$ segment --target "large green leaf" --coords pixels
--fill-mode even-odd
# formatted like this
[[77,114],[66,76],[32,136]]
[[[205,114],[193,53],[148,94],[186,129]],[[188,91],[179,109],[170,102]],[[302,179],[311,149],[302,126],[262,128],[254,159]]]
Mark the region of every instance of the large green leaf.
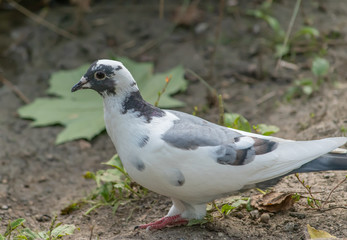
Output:
[[[55,72],[50,79],[50,87],[46,92],[57,97],[53,98],[39,98],[30,104],[22,107],[17,111],[22,118],[34,119],[32,126],[64,125],[65,129],[57,136],[56,144],[82,138],[90,140],[91,139],[105,129],[103,117],[103,113],[102,100],[96,92],[88,90],[71,93],[71,88],[87,70],[90,64],[86,64],[76,69]],[[186,89],[188,83],[183,79],[184,71],[183,66],[178,66],[165,73],[153,74],[153,63],[138,63],[126,58],[119,58],[132,74],[137,82],[144,99],[153,104],[155,103],[159,92],[163,89],[166,77],[172,76],[170,83],[165,92],[161,97],[159,103],[160,107],[170,108],[184,106],[184,102],[171,98],[170,95]]]

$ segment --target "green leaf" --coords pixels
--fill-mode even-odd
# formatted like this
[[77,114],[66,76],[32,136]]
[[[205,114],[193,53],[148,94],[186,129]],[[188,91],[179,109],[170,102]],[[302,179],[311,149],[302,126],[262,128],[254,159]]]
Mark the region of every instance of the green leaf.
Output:
[[[82,138],[90,140],[105,129],[103,115],[103,107],[102,100],[96,92],[90,90],[71,93],[71,88],[83,75],[91,64],[86,64],[76,69],[60,71],[53,73],[50,79],[50,86],[46,93],[56,96],[56,98],[38,98],[33,102],[18,109],[20,117],[35,120],[31,125],[35,127],[53,125],[64,125],[65,129],[57,135],[56,144],[60,144],[65,142]],[[137,82],[144,99],[153,104],[157,98],[157,93],[162,90],[167,76],[172,76],[170,83],[165,92],[161,97],[159,104],[160,107],[171,108],[184,106],[184,102],[171,98],[171,94],[186,90],[187,82],[184,78],[184,70],[182,66],[178,66],[165,73],[153,74],[153,63],[138,63],[126,58],[118,58],[129,70]]]
[[225,214],[226,215],[230,214],[231,211],[237,208],[242,207],[247,205],[248,201],[248,198],[247,200],[241,199],[236,199],[231,203],[233,204],[224,204],[221,209],[221,212]]
[[201,219],[190,219],[187,225],[187,226],[202,225],[206,223],[210,222],[210,220],[205,218]]
[[74,70],[59,71],[51,75],[50,87],[47,91],[47,93],[61,97],[59,98],[38,98],[32,103],[22,107],[18,110],[19,114],[22,118],[26,118],[35,119],[31,126],[43,126],[60,124],[67,126],[58,136],[56,140],[56,144],[81,138],[84,138],[89,140],[104,130],[103,109],[102,101],[98,94],[92,91],[82,91],[71,94],[71,88],[80,78],[86,71],[90,65],[86,64]]
[[278,132],[280,130],[277,126],[273,125],[262,124],[258,124],[258,125],[252,127],[256,130],[256,132],[266,136],[268,136]]
[[39,238],[42,239],[49,239],[49,237],[47,233],[43,231],[42,231],[38,233]]
[[310,95],[313,93],[313,87],[311,86],[305,85],[307,86],[303,86],[302,89],[305,94],[309,96]]
[[328,73],[330,66],[329,62],[326,59],[318,57],[316,58],[315,58],[312,64],[312,68],[311,69],[313,74],[318,77],[322,77],[326,75]]
[[111,183],[120,182],[121,180],[121,176],[123,176],[123,174],[116,169],[108,169],[100,176],[100,180],[104,182],[113,182]]
[[278,44],[274,47],[276,48],[275,55],[275,56],[279,58],[280,57],[284,56],[284,55],[288,54],[289,50],[290,50],[288,45]]
[[32,231],[32,230],[28,228],[25,228],[21,230],[21,234],[22,234],[29,240],[34,240],[38,238],[40,238],[38,234]]
[[315,38],[319,37],[319,31],[315,28],[307,26],[305,26],[301,27],[296,33],[295,36],[298,37],[304,36],[310,38]]
[[28,238],[24,235],[17,235],[12,239],[17,240],[28,240]]
[[112,190],[113,188],[112,183],[108,182],[104,183],[106,184],[101,185],[100,190],[100,194],[104,199],[107,202],[111,202],[109,201],[113,200],[114,195],[113,194]]
[[5,238],[1,233],[0,236],[0,240],[5,240]]
[[247,13],[248,14],[258,18],[262,19],[267,22],[267,23],[272,29],[276,34],[279,39],[277,40],[280,40],[284,38],[285,34],[284,30],[282,28],[279,23],[277,19],[267,14],[260,10],[248,10]]
[[7,229],[4,235],[5,237],[9,235],[10,233],[11,232],[17,228],[18,227],[22,225],[26,220],[22,218],[19,218],[11,222],[7,228]]
[[246,118],[245,118],[239,114],[233,113],[225,113],[224,116],[224,123],[226,127],[232,128],[249,132],[251,132],[251,126]]
[[228,204],[224,204],[221,209],[221,212],[226,215],[227,215],[234,209],[236,208]]
[[51,233],[52,238],[55,239],[60,238],[64,236],[71,235],[73,234],[76,228],[75,225],[69,224],[65,224],[67,225],[61,225],[55,228]]

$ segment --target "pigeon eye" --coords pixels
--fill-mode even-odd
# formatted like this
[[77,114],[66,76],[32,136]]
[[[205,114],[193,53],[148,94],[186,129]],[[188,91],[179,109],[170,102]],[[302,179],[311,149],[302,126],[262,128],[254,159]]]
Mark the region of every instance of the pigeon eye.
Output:
[[95,72],[94,77],[98,80],[104,80],[106,78],[106,74],[104,72],[98,71],[99,72]]

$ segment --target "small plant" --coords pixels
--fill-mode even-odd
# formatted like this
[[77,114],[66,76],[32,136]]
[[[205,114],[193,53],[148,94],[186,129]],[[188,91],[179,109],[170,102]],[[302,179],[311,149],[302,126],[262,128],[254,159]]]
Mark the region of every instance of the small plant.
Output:
[[58,223],[56,225],[57,216],[55,216],[51,223],[50,227],[48,231],[44,231],[36,232],[27,227],[23,226],[26,220],[22,218],[19,218],[13,221],[8,223],[7,228],[4,234],[0,234],[0,240],[10,239],[35,240],[54,240],[61,239],[65,236],[72,235],[76,229],[75,225]]
[[311,70],[313,77],[305,78],[303,78],[294,82],[294,86],[290,87],[284,97],[287,102],[289,102],[295,97],[299,97],[303,95],[309,97],[315,92],[319,90],[320,86],[322,85],[324,81],[324,77],[328,74],[330,67],[330,66],[329,62],[325,59],[320,57],[316,57],[313,61],[312,63]]
[[[303,186],[306,189],[310,196],[305,199],[307,199],[307,203],[311,208],[315,208],[321,210],[323,209],[326,203],[327,203],[331,196],[334,191],[347,180],[347,176],[346,174],[345,178],[341,181],[334,187],[332,189],[329,193],[325,200],[324,199],[323,204],[320,202],[323,202],[314,197],[312,192],[311,190],[311,186],[307,184],[305,184],[305,181],[300,179],[299,175],[297,172],[295,175],[297,179]],[[297,199],[300,199],[300,197],[296,196],[299,194],[297,194],[295,195]]]
[[111,169],[101,170],[97,171],[96,173],[88,172],[83,176],[86,178],[95,180],[97,187],[86,202],[92,205],[85,213],[86,215],[97,208],[103,206],[111,206],[114,214],[116,212],[119,206],[125,204],[135,197],[140,198],[147,194],[148,190],[145,188],[132,181],[123,166],[118,155],[116,153],[109,161],[103,164],[113,167]]
[[233,210],[237,210],[243,208],[247,209],[249,211],[253,210],[250,207],[250,198],[242,198],[238,199],[233,199],[235,200],[229,203],[223,204],[220,209],[221,213],[222,213],[225,215],[229,215]]

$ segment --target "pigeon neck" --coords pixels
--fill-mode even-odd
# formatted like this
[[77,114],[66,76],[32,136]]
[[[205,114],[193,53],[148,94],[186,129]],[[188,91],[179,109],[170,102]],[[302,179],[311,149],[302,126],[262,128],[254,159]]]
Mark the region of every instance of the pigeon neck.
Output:
[[138,90],[136,91],[130,92],[123,101],[122,103],[122,107],[121,114],[126,114],[129,112],[134,112],[138,113],[136,117],[143,117],[146,119],[147,123],[150,123],[153,117],[161,117],[165,116],[165,112],[159,108],[156,107],[150,104],[143,99],[139,91]]

